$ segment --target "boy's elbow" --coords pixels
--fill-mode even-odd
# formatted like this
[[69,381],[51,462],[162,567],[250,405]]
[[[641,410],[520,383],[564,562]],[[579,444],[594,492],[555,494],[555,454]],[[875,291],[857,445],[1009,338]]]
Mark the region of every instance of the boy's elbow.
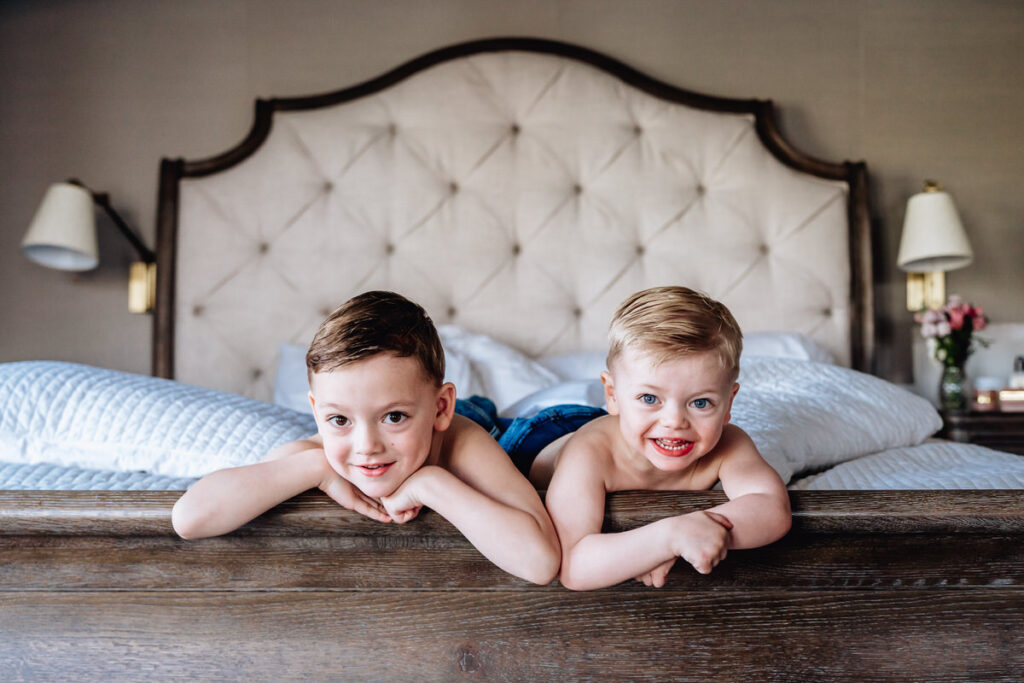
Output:
[[577,591],[593,590],[602,586],[595,585],[592,580],[588,581],[586,576],[580,575],[579,572],[574,571],[570,563],[563,560],[561,567],[561,571],[558,578],[561,585],[568,590]]
[[180,498],[172,508],[171,520],[173,529],[182,539],[189,540],[194,540],[206,536],[202,531],[202,521],[199,515],[189,509],[187,505],[182,505],[182,501]]
[[775,525],[776,529],[775,540],[780,539],[790,532],[792,525],[792,514],[788,496],[782,503],[775,517],[776,519]]
[[548,585],[558,577],[561,561],[559,554],[548,553],[525,572],[522,578],[536,585]]

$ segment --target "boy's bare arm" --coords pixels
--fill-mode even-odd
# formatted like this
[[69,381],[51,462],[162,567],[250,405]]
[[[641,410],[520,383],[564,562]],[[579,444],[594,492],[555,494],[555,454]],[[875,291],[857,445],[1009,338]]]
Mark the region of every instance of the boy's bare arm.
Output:
[[702,512],[666,518],[625,532],[601,533],[606,495],[602,465],[607,459],[588,449],[583,440],[572,438],[567,444],[548,490],[546,502],[562,543],[561,583],[572,590],[586,590],[614,585],[633,578],[642,578],[680,556],[706,574],[724,557],[728,530]]
[[486,557],[504,571],[537,584],[547,584],[557,576],[559,561],[559,545],[553,526],[535,489],[515,467],[490,435],[473,425],[471,429],[461,429],[453,438],[449,469],[436,466],[423,467],[407,479],[396,493],[383,499],[384,506],[395,520],[403,519],[402,511],[425,505],[446,518]]
[[719,477],[729,501],[709,509],[727,518],[733,526],[729,548],[736,549],[760,547],[776,541],[789,531],[791,524],[791,511],[788,493],[780,477],[761,456],[749,436],[737,427],[727,426],[719,446],[725,450],[720,454]]
[[200,479],[175,503],[172,513],[172,523],[176,532],[185,539],[196,539],[224,534],[234,530],[275,506],[307,490],[319,487],[344,506],[381,521],[390,521],[379,504],[363,496],[331,470],[319,446],[308,441],[296,441],[281,446],[263,461],[255,464],[216,471]]

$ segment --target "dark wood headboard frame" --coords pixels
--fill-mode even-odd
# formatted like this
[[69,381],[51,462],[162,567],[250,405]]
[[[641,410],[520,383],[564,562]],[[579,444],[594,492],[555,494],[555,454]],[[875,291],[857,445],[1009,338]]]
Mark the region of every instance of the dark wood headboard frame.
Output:
[[796,170],[831,180],[844,181],[848,186],[849,248],[851,263],[851,305],[850,309],[851,363],[853,368],[867,372],[873,371],[875,346],[872,253],[868,199],[868,176],[865,162],[830,163],[809,156],[799,151],[784,138],[777,125],[774,103],[770,100],[721,98],[681,89],[650,77],[615,59],[582,47],[550,40],[526,38],[495,38],[458,44],[420,56],[378,77],[345,89],[313,96],[256,100],[254,122],[247,136],[236,146],[220,154],[201,160],[165,159],[161,161],[157,225],[157,289],[153,333],[152,372],[157,377],[174,378],[175,282],[180,180],[214,174],[238,164],[256,151],[269,135],[276,111],[309,110],[334,105],[376,93],[418,72],[443,62],[479,53],[506,51],[529,51],[556,55],[581,61],[608,72],[628,84],[659,98],[702,110],[753,115],[760,140],[777,159]]

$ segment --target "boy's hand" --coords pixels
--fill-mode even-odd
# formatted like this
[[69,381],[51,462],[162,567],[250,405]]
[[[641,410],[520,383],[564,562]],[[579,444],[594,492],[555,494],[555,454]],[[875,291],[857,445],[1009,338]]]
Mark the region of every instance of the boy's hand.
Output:
[[403,524],[413,519],[418,515],[424,504],[423,495],[423,487],[429,485],[429,480],[433,474],[433,466],[428,465],[421,468],[408,477],[395,492],[387,496],[382,497],[381,502],[392,520],[399,524]]
[[677,558],[672,558],[648,572],[634,579],[643,583],[649,587],[660,587],[664,586],[668,574],[672,567],[675,563]]
[[677,523],[673,547],[673,553],[690,563],[699,573],[708,574],[722,560],[726,557],[730,531],[733,525],[727,518],[717,513],[704,510],[676,517]]
[[[635,577],[635,580],[641,582],[650,587],[660,587],[664,586],[668,574],[675,563],[677,558],[672,558],[642,575]],[[709,510],[700,511],[726,530],[731,530],[733,525],[727,518],[720,514]],[[700,573],[708,573],[710,569]],[[724,558],[724,550],[721,557]]]
[[380,501],[369,497],[349,482],[331,470],[318,487],[331,498],[341,506],[378,521],[387,523],[393,521]]
[[397,523],[403,524],[415,518],[419,513],[422,508],[422,504],[410,492],[410,487],[403,485],[396,492],[388,496],[383,497],[381,500],[385,510],[392,520]]

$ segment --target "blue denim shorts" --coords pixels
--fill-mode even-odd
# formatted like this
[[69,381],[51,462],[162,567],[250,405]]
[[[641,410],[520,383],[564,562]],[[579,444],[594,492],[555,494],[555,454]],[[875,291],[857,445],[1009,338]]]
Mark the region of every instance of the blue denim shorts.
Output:
[[472,420],[489,432],[506,452],[520,471],[527,477],[534,460],[543,448],[561,436],[575,431],[588,422],[607,413],[603,409],[579,404],[562,404],[543,409],[531,417],[510,419],[498,416],[495,404],[487,398],[475,395],[467,399],[457,399],[455,412]]

